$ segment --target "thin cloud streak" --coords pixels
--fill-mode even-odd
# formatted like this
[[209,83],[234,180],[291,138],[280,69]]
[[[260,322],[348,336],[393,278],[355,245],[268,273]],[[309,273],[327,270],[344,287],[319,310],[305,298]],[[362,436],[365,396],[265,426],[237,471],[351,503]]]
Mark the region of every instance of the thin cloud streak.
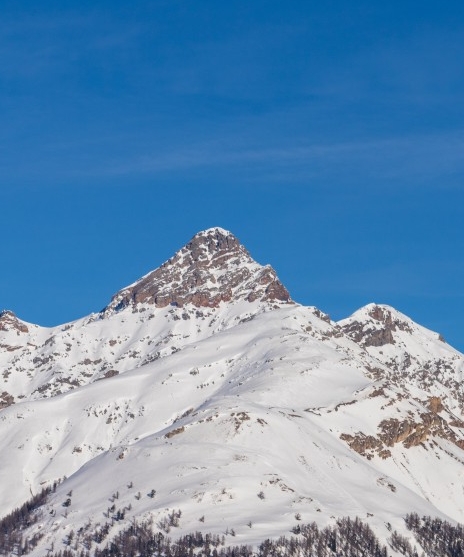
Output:
[[243,138],[244,146],[239,146],[240,139],[237,133],[214,140],[209,140],[195,146],[166,146],[153,153],[140,154],[149,142],[149,138],[128,136],[124,133],[111,137],[107,135],[57,144],[42,145],[41,151],[32,153],[25,164],[19,166],[5,157],[0,163],[4,182],[11,180],[34,180],[45,173],[53,180],[78,180],[93,181],[124,180],[130,177],[138,179],[154,178],[165,179],[167,175],[179,177],[198,171],[216,175],[221,180],[230,178],[232,170],[234,176],[258,183],[271,180],[281,183],[319,183],[336,188],[346,185],[376,187],[416,187],[421,185],[464,189],[462,177],[464,173],[464,132],[405,136],[404,137],[302,145],[255,147],[256,138]]
[[[464,134],[458,134],[442,134],[388,139],[347,142],[330,144],[288,147],[252,148],[242,150],[219,148],[216,142],[209,142],[199,147],[191,148],[154,155],[138,156],[118,164],[112,164],[93,170],[98,174],[119,176],[135,174],[152,174],[203,167],[216,167],[242,164],[257,165],[267,164],[273,167],[296,165],[295,172],[304,166],[309,175],[322,175],[326,173],[343,172],[349,167],[369,178],[379,178],[378,173],[382,172],[381,178],[395,179],[420,178],[462,173],[464,169],[462,154],[464,150]],[[289,178],[293,170],[289,169]]]

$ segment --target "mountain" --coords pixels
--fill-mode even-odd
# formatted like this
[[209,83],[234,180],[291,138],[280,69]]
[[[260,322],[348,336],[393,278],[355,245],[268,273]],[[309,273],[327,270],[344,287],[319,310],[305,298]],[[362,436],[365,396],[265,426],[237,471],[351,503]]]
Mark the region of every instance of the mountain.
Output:
[[266,538],[285,535],[301,523],[315,521],[323,528],[341,517],[359,517],[369,525],[383,543],[389,543],[392,528],[412,540],[403,518],[412,512],[456,523],[464,520],[462,481],[464,458],[463,383],[464,357],[439,337],[388,306],[370,304],[338,324],[317,308],[295,304],[271,267],[258,265],[232,234],[217,227],[200,233],[163,265],[114,295],[103,311],[56,328],[44,328],[20,321],[11,311],[0,314],[0,360],[3,376],[0,419],[2,510],[4,516],[46,488],[54,486],[37,516],[20,534],[32,540],[29,555],[42,556],[51,548],[76,552],[100,548],[136,521],[174,537],[199,530],[227,537],[227,543],[258,544]]
[[10,311],[4,311],[0,316],[1,349],[0,361],[3,371],[5,397],[9,400],[27,400],[53,396],[98,380],[114,376],[169,354],[198,339],[204,338],[258,312],[292,302],[287,291],[278,279],[272,267],[258,265],[233,235],[219,228],[214,228],[198,234],[183,248],[160,267],[114,295],[110,303],[101,312],[59,327],[44,328],[21,321]]
[[274,270],[269,265],[264,267],[254,262],[247,251],[233,235],[221,228],[214,228],[199,233],[183,248],[169,260],[157,269],[115,295],[105,312],[117,311],[128,306],[136,307],[140,304],[146,303],[161,308],[170,305],[181,307],[187,304],[197,307],[218,307],[220,303],[243,300],[251,302],[256,300],[265,301],[289,301],[290,297],[287,291],[277,278]]
[[461,413],[464,409],[464,402],[462,385],[464,374],[464,368],[462,354],[448,345],[440,334],[428,330],[391,307],[370,304],[339,323],[344,333],[364,348],[372,356],[386,365],[389,370],[389,380],[399,384],[409,383],[439,397],[447,398],[450,391],[454,397],[448,401],[454,411]]

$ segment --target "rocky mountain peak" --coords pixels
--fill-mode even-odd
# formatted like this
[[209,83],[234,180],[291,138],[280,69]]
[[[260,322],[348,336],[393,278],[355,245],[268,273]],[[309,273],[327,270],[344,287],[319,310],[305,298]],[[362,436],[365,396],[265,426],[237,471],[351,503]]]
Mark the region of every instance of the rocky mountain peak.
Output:
[[149,273],[136,282],[117,293],[104,311],[116,311],[143,303],[152,304],[158,307],[164,307],[170,304],[181,307],[188,303],[198,307],[216,307],[222,302],[245,300],[251,302],[256,300],[290,302],[289,293],[279,280],[273,268],[269,266],[261,266],[253,260],[246,249],[233,234],[219,227],[214,227],[198,233],[180,250],[176,254],[157,269]]
[[366,309],[366,313],[375,320],[386,324],[390,324],[393,322],[393,318],[392,313],[388,307],[384,306],[376,305],[375,304],[367,307]]
[[395,344],[395,339],[393,333],[398,330],[413,333],[408,319],[393,308],[386,305],[370,304],[356,312],[349,318],[340,322],[343,331],[355,341],[363,346],[374,346],[378,347],[387,344]]
[[13,330],[17,332],[17,334],[24,333],[28,333],[28,328],[25,323],[19,320],[13,312],[9,310],[4,310],[0,312],[0,331],[9,331]]
[[236,258],[244,262],[253,262],[250,256],[245,248],[233,234],[221,228],[217,227],[197,233],[184,248],[174,256],[180,255],[179,260],[182,260],[190,266],[194,264],[200,267],[219,268],[228,260]]

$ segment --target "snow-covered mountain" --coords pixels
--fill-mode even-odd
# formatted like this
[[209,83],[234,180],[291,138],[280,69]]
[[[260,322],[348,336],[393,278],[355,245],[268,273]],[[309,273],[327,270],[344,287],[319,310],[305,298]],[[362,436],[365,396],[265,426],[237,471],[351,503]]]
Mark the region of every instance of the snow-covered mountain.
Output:
[[[45,328],[23,322],[8,310],[0,315],[0,360],[2,371],[0,426],[2,514],[7,514],[46,486],[61,482],[49,497],[39,520],[27,528],[24,535],[38,537],[30,555],[43,556],[49,548],[88,549],[89,538],[93,548],[112,538],[133,521],[151,521],[153,529],[178,535],[199,530],[220,534],[233,532],[233,543],[258,544],[262,539],[288,533],[298,521],[331,524],[337,517],[358,516],[368,523],[385,543],[392,527],[408,536],[403,519],[409,511],[459,522],[464,521],[464,389],[463,384],[464,356],[444,342],[436,333],[426,330],[392,308],[371,304],[337,324],[317,308],[295,304],[271,267],[258,265],[233,235],[218,227],[201,232],[162,266],[116,294],[102,311],[61,327]],[[105,530],[103,540],[90,534]]]

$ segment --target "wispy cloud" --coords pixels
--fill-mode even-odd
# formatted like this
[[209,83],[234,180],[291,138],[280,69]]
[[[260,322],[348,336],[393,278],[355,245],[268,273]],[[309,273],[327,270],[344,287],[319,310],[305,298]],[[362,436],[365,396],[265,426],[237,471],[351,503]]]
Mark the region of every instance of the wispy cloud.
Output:
[[[441,188],[450,187],[464,190],[464,132],[434,133],[346,141],[304,142],[301,138],[292,144],[285,140],[278,142],[273,137],[267,146],[263,137],[242,136],[237,132],[221,134],[208,129],[207,138],[192,144],[173,138],[160,145],[159,139],[145,132],[138,135],[123,129],[112,134],[107,132],[59,141],[45,142],[27,158],[27,165],[17,159],[0,156],[0,167],[4,178],[26,179],[47,175],[60,181],[83,179],[97,183],[102,178],[108,184],[113,178],[118,180],[174,177],[185,181],[191,173],[206,173],[223,181],[234,180],[257,183],[298,184],[328,187],[415,188],[423,186]],[[0,141],[8,152],[8,135],[0,134]],[[244,123],[244,130],[252,126]]]
[[[434,185],[462,188],[464,169],[464,130],[456,130],[460,104],[447,101],[460,99],[462,36],[455,30],[446,37],[439,28],[435,35],[413,28],[405,40],[393,35],[360,42],[361,49],[337,39],[332,12],[323,10],[326,28],[321,36],[309,11],[303,19],[295,15],[283,24],[280,17],[266,23],[260,14],[247,25],[229,26],[222,16],[217,21],[219,30],[209,24],[211,13],[192,24],[191,17],[198,17],[197,8],[179,8],[179,12],[141,10],[146,17],[125,18],[120,4],[107,16],[98,9],[22,16],[18,21],[5,16],[0,23],[0,67],[5,93],[0,100],[7,107],[0,132],[2,178],[52,177],[57,180],[166,177],[167,173],[186,180],[189,173],[206,171],[222,179],[232,178],[259,183],[345,185],[369,187]],[[339,31],[351,32],[338,17]],[[366,22],[359,29],[369,35],[372,31]],[[442,116],[449,107],[459,107],[448,112],[446,123]],[[354,11],[352,24],[360,24]],[[173,23],[178,34],[171,32]]]
[[[90,171],[107,175],[131,175],[144,174],[153,175],[204,167],[215,168],[245,165],[248,170],[267,168],[271,172],[278,172],[283,179],[290,180],[296,176],[301,179],[345,177],[347,172],[353,173],[353,178],[374,184],[401,180],[401,187],[408,186],[407,180],[413,180],[412,186],[424,180],[428,183],[433,179],[443,178],[449,180],[464,173],[464,133],[417,135],[406,137],[320,144],[271,147],[238,146],[212,141],[193,147],[160,151],[150,154],[134,155]],[[454,185],[464,184],[461,180]]]

